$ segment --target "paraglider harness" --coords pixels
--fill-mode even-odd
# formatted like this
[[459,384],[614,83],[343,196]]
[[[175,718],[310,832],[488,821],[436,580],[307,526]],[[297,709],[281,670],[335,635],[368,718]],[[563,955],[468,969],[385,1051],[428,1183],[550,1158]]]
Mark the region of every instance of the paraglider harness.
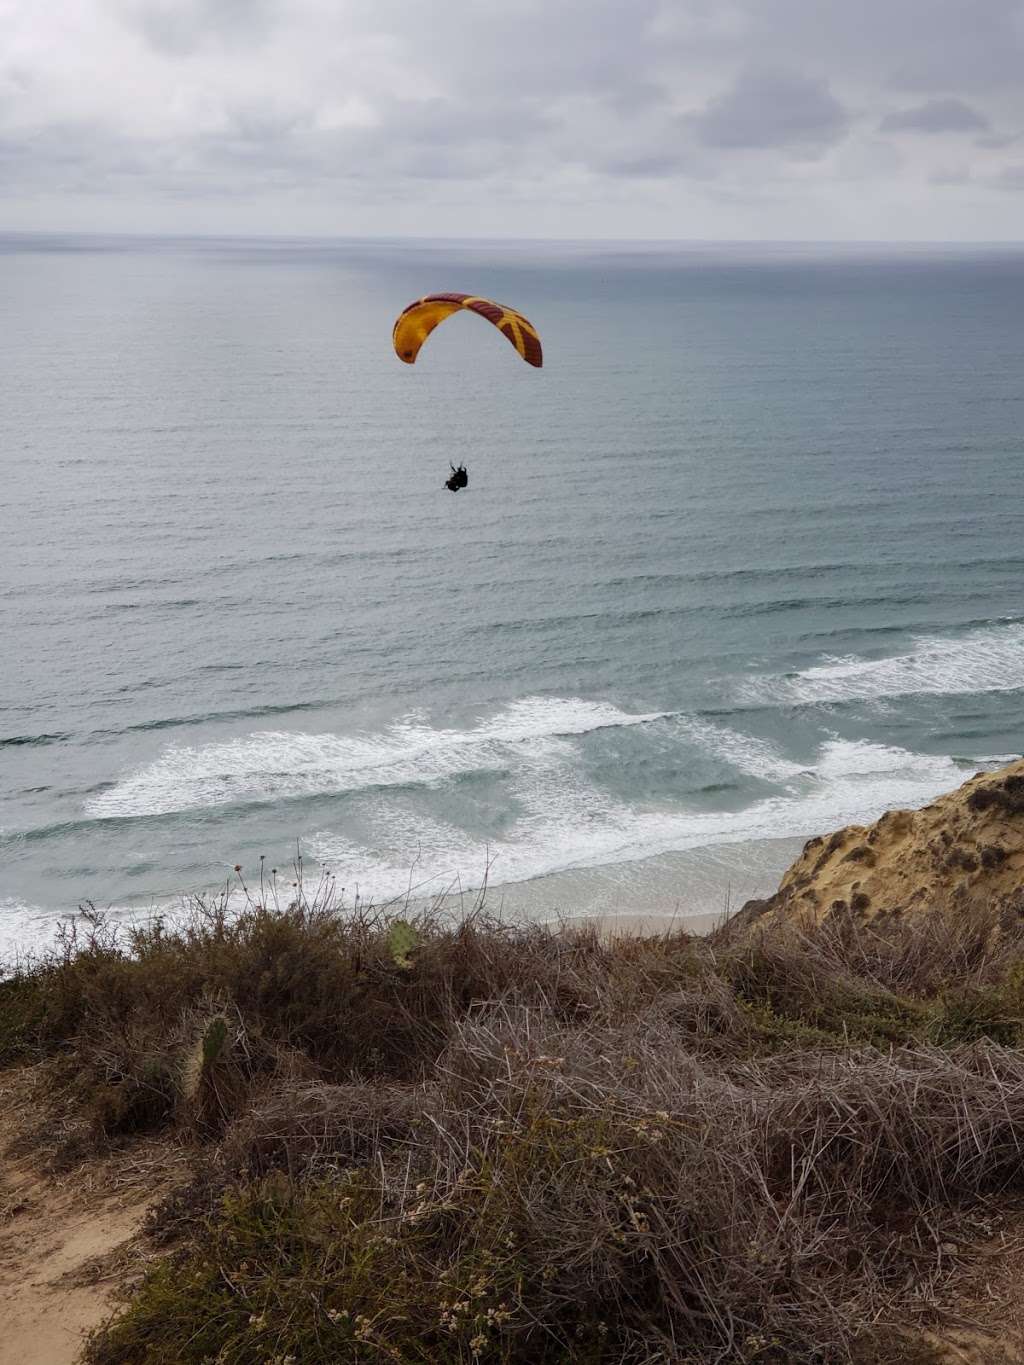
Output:
[[468,474],[464,465],[460,463],[458,469],[450,463],[450,467],[452,472],[450,476],[445,482],[445,487],[451,491],[458,491],[468,485]]

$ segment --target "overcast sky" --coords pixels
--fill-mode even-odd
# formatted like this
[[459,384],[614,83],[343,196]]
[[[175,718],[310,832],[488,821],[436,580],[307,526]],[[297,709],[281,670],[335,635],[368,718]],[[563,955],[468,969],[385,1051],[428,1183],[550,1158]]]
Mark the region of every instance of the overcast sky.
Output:
[[1024,0],[54,0],[0,0],[0,228],[390,235],[798,239],[1024,240]]

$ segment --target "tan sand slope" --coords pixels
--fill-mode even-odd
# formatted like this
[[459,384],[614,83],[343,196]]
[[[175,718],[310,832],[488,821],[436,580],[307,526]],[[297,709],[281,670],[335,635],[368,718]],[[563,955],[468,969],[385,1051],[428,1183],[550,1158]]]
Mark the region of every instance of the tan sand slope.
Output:
[[810,839],[770,900],[749,902],[737,916],[737,928],[765,917],[810,917],[819,921],[833,913],[853,912],[866,918],[928,910],[951,911],[982,902],[1024,908],[1024,762],[1023,758],[995,772],[979,774],[954,791],[918,811],[891,810],[870,826],[850,826],[833,834]]
[[4,1186],[6,1225],[0,1238],[0,1365],[71,1365],[79,1356],[85,1333],[100,1323],[111,1310],[110,1295],[119,1267],[107,1263],[112,1254],[137,1232],[146,1202],[107,1196],[84,1208],[71,1192],[36,1177],[26,1168],[7,1168]]
[[175,1180],[181,1160],[175,1151],[141,1143],[106,1159],[96,1158],[58,1176],[39,1172],[39,1154],[16,1156],[24,1126],[31,1126],[33,1104],[29,1097],[34,1085],[30,1069],[0,1074],[0,1365],[71,1365],[79,1359],[86,1335],[113,1311],[115,1289],[137,1277],[146,1258],[138,1234],[148,1208]]

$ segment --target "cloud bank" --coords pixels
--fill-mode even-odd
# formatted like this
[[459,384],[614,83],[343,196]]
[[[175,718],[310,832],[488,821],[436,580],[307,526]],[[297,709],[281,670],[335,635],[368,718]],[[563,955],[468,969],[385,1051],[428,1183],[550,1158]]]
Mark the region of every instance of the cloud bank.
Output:
[[1024,106],[1024,0],[686,0],[290,0],[64,0],[60,6],[0,0],[0,227],[397,234],[781,238],[1024,238],[1024,189],[1020,175]]

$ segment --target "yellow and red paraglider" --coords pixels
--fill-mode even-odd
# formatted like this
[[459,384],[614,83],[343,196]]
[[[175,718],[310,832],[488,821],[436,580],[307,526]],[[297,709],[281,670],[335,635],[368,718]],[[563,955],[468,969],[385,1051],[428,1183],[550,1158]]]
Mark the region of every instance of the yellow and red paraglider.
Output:
[[399,358],[406,363],[413,365],[423,344],[432,331],[443,321],[457,311],[466,310],[476,313],[497,327],[528,364],[540,368],[543,362],[541,343],[537,332],[530,322],[517,311],[481,297],[458,293],[439,293],[426,296],[410,304],[397,318],[393,332],[394,349]]

